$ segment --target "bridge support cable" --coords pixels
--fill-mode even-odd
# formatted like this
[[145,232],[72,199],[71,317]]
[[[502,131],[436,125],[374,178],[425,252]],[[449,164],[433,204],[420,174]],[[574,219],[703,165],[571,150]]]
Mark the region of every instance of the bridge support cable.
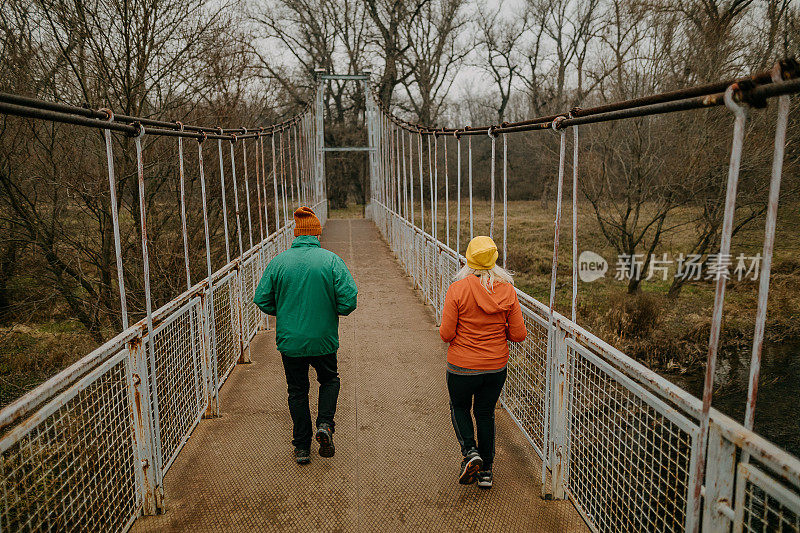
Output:
[[444,168],[444,183],[445,205],[445,242],[447,246],[450,246],[450,221],[449,198],[449,186],[448,165],[447,136],[443,133],[443,146]]
[[203,296],[205,301],[201,302],[206,318],[204,327],[206,347],[204,361],[205,407],[203,417],[212,418],[219,415],[219,407],[218,392],[219,386],[218,377],[216,323],[215,318],[214,289],[214,282],[211,255],[210,234],[208,218],[208,206],[202,146],[204,139],[198,139],[198,163],[203,211],[204,235],[206,254],[207,278],[208,287],[207,294]]
[[[117,193],[114,166],[112,138],[110,129],[106,128],[103,132],[105,144],[109,186],[110,198],[110,205],[112,216],[112,221],[115,249],[116,263],[119,293],[121,319],[124,330],[128,328],[129,322],[129,315],[127,307],[127,301],[124,277],[124,270],[123,266],[121,241],[119,227],[119,219]],[[108,117],[109,122],[113,120],[113,113],[107,109]]]
[[249,177],[247,161],[246,140],[242,139],[242,154],[244,178],[245,190],[245,195],[248,229],[248,238],[249,248],[253,248],[253,234],[251,210],[250,200]]
[[433,159],[434,163],[432,187],[433,197],[433,201],[432,205],[434,206],[433,217],[434,222],[433,229],[433,233],[434,239],[438,239],[439,222],[438,215],[438,192],[439,188],[438,175],[438,138],[435,134],[428,137],[429,139],[429,150],[430,148],[430,138],[433,137]]
[[507,261],[507,193],[508,173],[507,150],[508,146],[507,141],[507,134],[502,134],[503,142],[503,237],[502,248],[503,252],[502,259],[503,268],[508,268]]
[[398,135],[400,136],[401,148],[401,154],[403,173],[403,199],[404,207],[403,211],[405,220],[409,220],[408,188],[408,173],[406,153],[406,145],[404,132],[402,129],[398,129]]
[[403,218],[407,217],[407,203],[404,197],[404,187],[405,179],[403,169],[405,161],[403,150],[402,133],[400,128],[395,128],[396,159],[397,171],[397,186],[398,208],[398,212]]
[[[744,422],[744,426],[748,429],[753,429],[765,327],[769,289],[769,281],[773,256],[779,199],[788,121],[788,117],[790,109],[790,97],[786,95],[779,96],[772,166],[765,225],[765,233],[762,254],[762,259],[759,282],[759,291],[751,358],[747,401]],[[780,82],[780,72],[773,70],[773,81]],[[750,454],[743,456],[742,462],[748,462]]]
[[578,222],[577,183],[578,182],[579,160],[578,126],[573,126],[573,169],[572,192],[572,288],[571,311],[571,317],[573,322],[577,322],[577,305],[578,257],[578,246],[577,242]]
[[[548,311],[548,327],[545,372],[545,397],[547,402],[552,402],[552,377],[554,373],[554,368],[555,320],[554,308],[555,304],[558,256],[563,188],[565,156],[565,140],[566,130],[561,130],[560,135],[559,166],[558,173],[556,207],[554,223],[554,240],[551,273],[550,293]],[[551,423],[550,416],[551,406],[545,410],[543,443],[545,443],[544,456],[543,460],[545,465],[551,465],[554,459],[554,445],[550,437]],[[546,489],[546,468],[542,468],[542,498],[549,496]],[[552,129],[556,130],[558,126],[554,125]]]
[[286,151],[288,186],[290,202],[290,212],[292,212],[296,209],[297,205],[295,201],[294,180],[294,174],[295,174],[293,162],[292,128],[290,126],[286,131],[287,136],[285,149]]
[[140,125],[139,134],[134,138],[137,164],[138,192],[141,240],[143,261],[143,278],[145,297],[145,306],[147,330],[151,333],[146,346],[147,353],[149,357],[149,373],[151,380],[146,381],[146,386],[150,388],[150,393],[153,407],[153,415],[152,419],[153,425],[155,478],[157,486],[162,486],[161,436],[158,388],[152,385],[157,372],[153,322],[153,313],[151,291],[150,268],[147,229],[147,219],[142,141],[145,134],[145,127]]
[[[710,421],[710,413],[722,320],[727,273],[717,276],[715,287],[715,295],[712,313],[704,384],[700,422],[699,443],[695,450],[692,494],[688,502],[687,516],[693,517],[691,530],[699,532],[700,522],[699,518],[701,497],[705,469],[707,441]],[[722,225],[720,236],[720,246],[716,265],[718,269],[727,268],[725,261],[729,258],[738,183],[744,140],[747,109],[733,100],[733,87],[729,87],[725,93],[725,104],[735,117]]]
[[262,159],[263,143],[263,138],[260,135],[255,145],[255,162],[256,166],[255,170],[256,180],[256,187],[257,209],[259,225],[259,240],[263,242],[264,236],[264,213],[262,213],[262,196],[263,192],[262,187],[262,177],[263,163]]
[[[183,137],[178,137],[178,159],[180,202],[180,209],[183,243],[185,268],[186,272],[187,290],[191,288],[191,275],[189,259],[189,253],[187,229],[185,190],[184,162],[183,145]],[[181,123],[179,131],[183,131],[183,126]]]
[[457,254],[461,254],[460,240],[461,230],[461,184],[462,180],[461,173],[462,175],[461,152],[461,139],[456,133],[455,135],[457,143],[457,178],[456,195],[457,199],[456,216],[456,250]]
[[298,139],[299,132],[296,124],[292,127],[294,130],[293,138],[294,142],[294,149],[292,153],[292,158],[294,162],[295,172],[295,179],[297,190],[297,201],[294,208],[299,208],[302,204],[301,192],[300,163],[300,159]]
[[414,195],[414,180],[413,171],[414,167],[413,150],[413,139],[412,134],[409,130],[407,137],[408,141],[407,145],[408,147],[408,164],[409,190],[410,216],[409,220],[412,225],[416,225],[416,213]]
[[418,149],[419,171],[420,199],[420,208],[421,224],[421,228],[424,233],[425,230],[424,202],[423,179],[424,181],[423,169],[423,153],[422,133],[420,129],[418,132]]
[[470,237],[471,241],[474,237],[473,204],[473,186],[472,143],[472,138],[468,136],[468,178],[469,200],[469,217]]
[[490,173],[490,209],[489,232],[489,237],[493,239],[494,235],[495,207],[495,184],[496,162],[496,136],[490,128],[487,132],[491,140]]
[[226,260],[226,264],[230,262],[231,258],[230,254],[229,233],[228,229],[227,206],[224,172],[224,163],[222,145],[222,140],[218,139],[218,153],[220,173],[221,193],[222,203],[223,223],[225,240]]
[[[272,167],[272,171],[274,191],[274,205],[276,225],[276,230],[281,226],[280,221],[280,206],[278,189],[277,159],[275,137],[273,133],[270,137],[271,141]],[[286,224],[286,220],[284,218],[284,224]]]
[[241,256],[244,251],[243,244],[242,229],[240,213],[240,207],[238,199],[238,188],[236,172],[235,157],[235,146],[236,140],[231,140],[230,143],[231,167],[231,180],[233,185],[234,199],[234,214],[236,221],[237,238],[239,247],[239,255]]
[[281,189],[283,209],[284,218],[285,222],[289,220],[287,205],[286,169],[285,153],[284,144],[283,130],[279,130],[279,135],[280,168],[281,180]]

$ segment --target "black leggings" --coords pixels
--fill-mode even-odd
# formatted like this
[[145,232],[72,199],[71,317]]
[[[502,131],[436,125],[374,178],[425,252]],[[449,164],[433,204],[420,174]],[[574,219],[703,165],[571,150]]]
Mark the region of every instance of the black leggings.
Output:
[[[464,375],[447,372],[447,384],[450,400],[451,418],[455,432],[461,447],[462,455],[466,455],[470,450],[477,448],[486,469],[492,466],[495,453],[495,421],[494,410],[507,376],[507,372],[505,368],[500,372],[471,375]],[[475,431],[470,410],[473,411],[477,428],[477,444],[476,446]]]

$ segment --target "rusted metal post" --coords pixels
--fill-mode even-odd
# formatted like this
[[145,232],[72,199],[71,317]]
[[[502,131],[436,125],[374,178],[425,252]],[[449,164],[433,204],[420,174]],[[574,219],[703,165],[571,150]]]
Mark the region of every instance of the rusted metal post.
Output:
[[553,382],[550,389],[554,391],[552,398],[552,435],[553,447],[550,464],[553,494],[553,499],[564,499],[568,452],[569,448],[567,431],[568,425],[568,390],[569,350],[566,343],[566,331],[558,327],[553,333]]
[[206,139],[202,138],[198,140],[198,156],[202,198],[207,270],[207,290],[201,294],[201,301],[205,316],[205,323],[203,330],[206,347],[202,361],[206,398],[205,418],[216,417],[219,413],[218,388],[218,376],[215,321],[214,290],[212,276],[212,269],[206,189],[202,143]]
[[[561,211],[563,192],[563,187],[565,152],[565,138],[566,130],[561,130],[560,135],[560,154],[558,178],[556,210],[554,225],[554,248],[552,260],[548,326],[548,336],[545,368],[546,372],[545,382],[546,386],[545,397],[547,407],[545,411],[543,445],[544,443],[544,464],[550,463],[553,450],[552,437],[550,433],[551,415],[550,411],[554,403],[552,396],[553,390],[551,382],[553,371],[555,332],[554,310],[556,287]],[[546,469],[543,467],[541,475],[541,491],[543,499],[547,497],[546,488]],[[554,122],[553,129],[558,130],[558,122]]]
[[150,374],[148,370],[147,357],[141,335],[127,345],[128,354],[125,367],[129,390],[135,455],[137,462],[135,466],[135,472],[137,487],[142,504],[142,514],[147,515],[155,515],[163,512],[163,491],[158,482],[157,471],[158,462],[156,454],[154,426],[151,414]]
[[243,318],[243,305],[242,301],[243,287],[243,272],[241,259],[244,253],[242,238],[242,231],[240,211],[238,200],[238,188],[236,174],[234,147],[236,140],[236,135],[230,142],[232,179],[234,194],[235,214],[236,218],[239,250],[239,260],[235,268],[236,287],[235,294],[235,312],[238,323],[236,330],[238,341],[239,352],[238,363],[250,363],[249,351],[246,349],[245,340]]
[[162,475],[160,421],[155,353],[155,341],[153,333],[152,302],[150,284],[150,271],[147,234],[144,171],[142,148],[142,139],[145,133],[144,127],[139,125],[139,133],[135,139],[137,166],[142,251],[143,257],[143,270],[147,332],[149,337],[147,342],[149,357],[149,372],[153,382],[146,381],[145,386],[152,387],[151,399],[153,408],[153,430],[155,482],[159,488],[162,484]]
[[[267,265],[266,243],[263,240],[270,235],[267,201],[266,170],[266,162],[264,157],[263,134],[258,137],[259,143],[257,153],[260,153],[260,182],[257,193],[259,200],[259,221],[262,217],[261,211],[262,209],[262,195],[263,197],[263,213],[264,225],[266,232],[261,234],[261,267],[259,273],[259,277]],[[269,315],[263,313],[262,329],[269,330]]]
[[[727,277],[727,272],[718,272],[710,332],[708,353],[704,385],[702,413],[700,419],[700,433],[694,450],[696,470],[694,474],[694,486],[687,504],[687,515],[692,517],[691,531],[698,532],[701,494],[704,478],[706,455],[706,445],[708,432],[710,407],[712,402],[714,379],[719,340],[721,331],[724,299]],[[746,118],[746,109],[733,100],[733,85],[725,91],[725,104],[735,115],[733,137],[720,242],[720,249],[717,261],[720,266],[730,257],[730,243],[732,234],[739,174],[743,147]]]
[[713,422],[709,429],[708,458],[708,468],[706,473],[703,518],[703,531],[713,533],[726,533],[730,531],[731,522],[726,510],[732,510],[736,461],[736,446],[723,437],[718,426]]

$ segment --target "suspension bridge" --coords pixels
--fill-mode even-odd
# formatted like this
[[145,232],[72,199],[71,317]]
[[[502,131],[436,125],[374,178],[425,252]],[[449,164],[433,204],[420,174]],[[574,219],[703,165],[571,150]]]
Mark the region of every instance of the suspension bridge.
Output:
[[[800,88],[796,63],[787,61],[752,76],[514,123],[453,129],[430,127],[399,120],[373,98],[368,74],[343,77],[364,86],[369,167],[370,191],[367,220],[327,220],[324,154],[338,148],[324,146],[323,83],[336,75],[320,74],[315,98],[300,115],[271,127],[223,129],[152,120],[0,93],[0,113],[100,130],[104,134],[123,330],[96,350],[0,411],[0,531],[81,530],[113,531],[275,529],[306,531],[440,530],[445,531],[800,531],[800,460],[752,431],[790,99]],[[573,260],[571,318],[554,311],[567,142],[573,144],[573,252],[577,251],[578,134],[580,125],[725,105],[730,110],[733,132],[719,253],[729,255],[748,109],[777,99],[775,136],[746,417],[743,425],[710,408],[727,278],[717,278],[703,399],[694,397],[576,324],[577,266]],[[502,260],[507,256],[507,143],[514,132],[555,130],[560,140],[550,299],[545,304],[518,290],[529,335],[524,342],[512,345],[507,381],[497,413],[499,438],[495,488],[486,493],[454,483],[459,454],[451,435],[444,384],[444,349],[435,329],[446,289],[462,261],[461,227],[473,227],[471,139],[478,134],[491,138],[491,233],[502,238]],[[310,204],[325,225],[322,244],[346,260],[360,288],[358,312],[342,321],[341,376],[336,456],[301,469],[289,460],[285,386],[269,323],[252,303],[253,291],[267,262],[291,244],[292,207]],[[187,291],[155,310],[151,301],[144,137],[176,137]],[[129,324],[112,136],[132,136],[137,170],[145,318]],[[206,277],[193,283],[187,239],[184,158],[194,157],[202,190]],[[213,271],[209,230],[207,184],[219,178],[227,264]],[[455,147],[459,163],[454,176],[438,154]],[[248,149],[255,157],[255,168],[248,174]],[[456,198],[449,198],[449,180],[456,180]],[[502,216],[495,214],[495,196],[501,196]],[[226,205],[227,189],[233,189],[233,205]]]

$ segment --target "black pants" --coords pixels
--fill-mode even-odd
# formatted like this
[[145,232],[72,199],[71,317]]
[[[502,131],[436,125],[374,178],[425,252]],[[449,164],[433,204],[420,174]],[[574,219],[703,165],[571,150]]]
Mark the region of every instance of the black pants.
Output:
[[[504,368],[501,372],[472,375],[463,375],[447,372],[447,384],[450,400],[451,418],[463,455],[472,449],[477,448],[486,469],[491,468],[495,453],[495,418],[494,411],[508,373]],[[473,411],[477,428],[477,445],[476,442],[471,410]]]
[[340,380],[338,376],[336,353],[321,356],[293,357],[282,355],[282,359],[288,387],[288,404],[293,424],[293,437],[292,444],[296,447],[308,449],[311,445],[312,435],[311,415],[309,405],[309,366],[314,367],[319,385],[319,398],[316,425],[327,424],[333,429],[334,425],[334,418],[340,386]]

